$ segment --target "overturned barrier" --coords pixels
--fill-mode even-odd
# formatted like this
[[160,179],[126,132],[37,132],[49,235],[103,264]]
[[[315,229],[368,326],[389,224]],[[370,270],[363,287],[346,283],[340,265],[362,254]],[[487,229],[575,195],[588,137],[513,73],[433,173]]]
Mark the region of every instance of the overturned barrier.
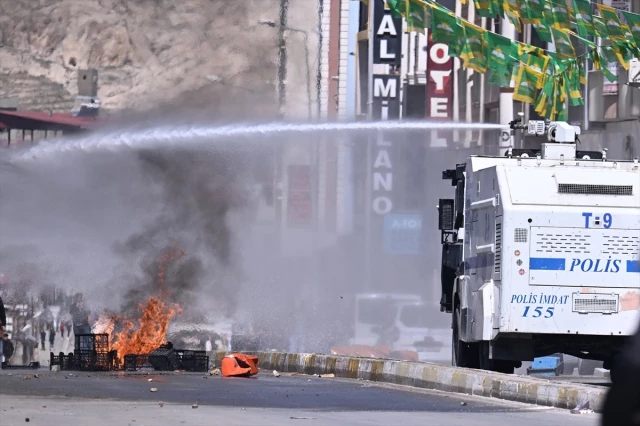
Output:
[[[601,412],[606,394],[607,388],[579,384],[556,382],[536,378],[503,374],[480,370],[457,368],[422,362],[413,362],[381,359],[361,358],[315,354],[293,354],[277,352],[266,352],[254,353],[244,352],[259,356],[259,368],[263,370],[277,370],[281,372],[292,372],[311,375],[330,374],[343,378],[358,379],[473,395],[565,409],[573,409],[588,402],[589,408],[597,412]],[[218,367],[227,352],[218,351],[215,356]]]

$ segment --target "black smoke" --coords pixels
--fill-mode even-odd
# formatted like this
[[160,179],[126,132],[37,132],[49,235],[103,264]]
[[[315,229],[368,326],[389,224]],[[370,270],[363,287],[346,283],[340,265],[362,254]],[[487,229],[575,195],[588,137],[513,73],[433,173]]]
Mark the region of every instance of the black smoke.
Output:
[[[183,320],[200,321],[214,306],[219,314],[228,315],[236,308],[236,289],[242,281],[242,259],[234,249],[234,236],[228,222],[230,213],[248,208],[254,200],[251,191],[250,157],[245,150],[234,150],[227,146],[212,153],[192,152],[184,150],[160,151],[144,151],[137,153],[137,160],[147,184],[159,187],[159,210],[151,213],[155,219],[114,248],[125,263],[138,258],[138,276],[126,278],[135,280],[124,293],[122,313],[131,313],[150,296],[161,294],[167,302],[179,304],[183,309]],[[164,265],[164,279],[160,283],[159,272]]]

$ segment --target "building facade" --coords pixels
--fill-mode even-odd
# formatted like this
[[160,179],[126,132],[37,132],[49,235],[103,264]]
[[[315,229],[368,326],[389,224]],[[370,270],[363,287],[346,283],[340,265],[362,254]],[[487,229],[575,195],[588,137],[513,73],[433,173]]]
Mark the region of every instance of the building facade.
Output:
[[[461,161],[469,154],[496,154],[510,146],[534,146],[540,142],[517,133],[505,141],[499,131],[456,131],[452,125],[451,131],[405,133],[400,136],[355,134],[336,136],[313,135],[314,143],[306,147],[296,144],[287,153],[288,163],[309,166],[287,171],[282,182],[281,224],[297,237],[283,240],[283,253],[299,255],[302,241],[308,254],[322,252],[324,257],[319,269],[333,276],[332,280],[356,282],[361,291],[422,291],[426,297],[435,297],[434,285],[439,279],[440,245],[435,207],[439,199],[450,196],[450,189],[442,183],[441,172]],[[506,124],[524,112],[524,120],[539,119],[532,105],[512,101],[513,89],[491,85],[487,76],[461,67],[461,62],[448,56],[447,47],[430,41],[429,33],[409,29],[403,20],[391,17],[383,0],[323,0],[319,3],[318,92],[319,119],[330,121],[382,120],[389,119],[497,123]],[[627,84],[634,76],[622,68],[613,70],[618,76],[618,83],[609,83],[589,63],[588,84],[584,88],[585,107],[569,107],[569,120],[583,129],[581,140],[584,149],[608,149],[610,158],[630,159],[640,154],[640,89]],[[473,2],[450,1],[441,3],[461,17],[482,27],[513,39],[551,50],[553,46],[543,42],[527,24],[519,34],[508,21],[483,18],[476,15]],[[609,5],[640,14],[640,0],[602,0]],[[292,222],[295,206],[309,214],[306,224]],[[294,182],[296,174],[307,184],[306,199]],[[292,202],[294,195],[307,201]],[[375,4],[373,17],[369,8],[370,3]],[[374,36],[370,46],[369,36],[372,32]],[[370,78],[374,84],[369,92]]]

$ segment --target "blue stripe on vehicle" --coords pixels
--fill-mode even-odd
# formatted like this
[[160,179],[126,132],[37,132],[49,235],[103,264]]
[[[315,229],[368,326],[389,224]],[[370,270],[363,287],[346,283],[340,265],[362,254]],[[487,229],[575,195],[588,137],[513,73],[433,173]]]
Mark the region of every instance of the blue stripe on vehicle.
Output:
[[565,270],[566,263],[566,259],[554,258],[530,258],[530,263],[529,270]]
[[640,261],[628,260],[627,263],[627,272],[638,273],[640,273]]

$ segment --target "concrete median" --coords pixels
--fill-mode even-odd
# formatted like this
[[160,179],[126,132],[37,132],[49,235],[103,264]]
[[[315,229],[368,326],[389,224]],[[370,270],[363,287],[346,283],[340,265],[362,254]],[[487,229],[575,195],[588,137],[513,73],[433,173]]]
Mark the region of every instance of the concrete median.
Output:
[[[471,369],[456,368],[423,362],[410,362],[393,360],[361,358],[315,354],[303,354],[272,352],[252,353],[259,357],[259,368],[263,370],[315,375],[324,374],[333,374],[341,378],[358,379],[466,394],[495,398],[557,408],[572,409],[588,401],[590,410],[601,412],[606,394],[607,388],[579,384],[556,382],[536,378],[503,374]],[[217,367],[226,353],[218,351],[215,355]]]

